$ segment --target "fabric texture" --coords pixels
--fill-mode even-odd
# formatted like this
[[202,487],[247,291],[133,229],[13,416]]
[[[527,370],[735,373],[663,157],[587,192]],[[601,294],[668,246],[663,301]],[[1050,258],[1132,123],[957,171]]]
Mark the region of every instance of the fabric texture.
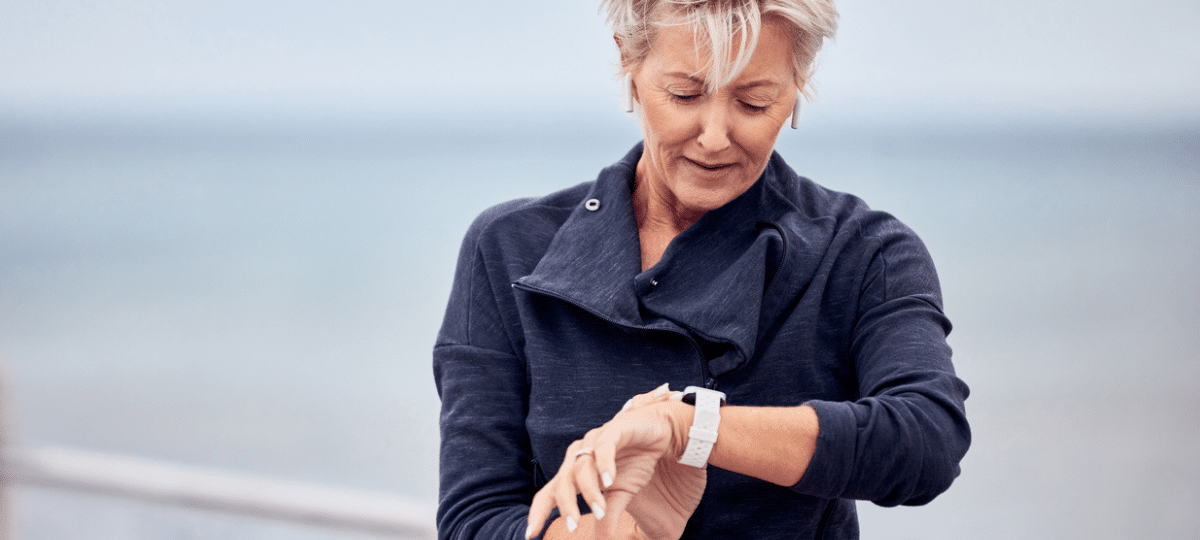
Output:
[[438,531],[441,539],[520,539],[533,493],[557,471],[569,443],[613,417],[628,398],[668,382],[674,390],[694,385],[720,389],[734,406],[796,406],[807,402],[817,411],[820,429],[815,455],[799,484],[784,487],[710,466],[706,493],[683,535],[690,539],[841,539],[858,537],[854,500],[868,500],[884,506],[925,504],[951,485],[971,439],[963,405],[969,388],[954,374],[939,283],[930,257],[917,235],[889,214],[872,210],[858,198],[824,188],[794,173],[776,152],[759,180],[741,196],[704,216],[672,241],[659,263],[643,273],[631,194],[640,143],[621,161],[603,170],[597,179],[541,198],[512,201],[489,209],[476,219],[463,242],[447,312],[433,352],[434,376],[442,402]]

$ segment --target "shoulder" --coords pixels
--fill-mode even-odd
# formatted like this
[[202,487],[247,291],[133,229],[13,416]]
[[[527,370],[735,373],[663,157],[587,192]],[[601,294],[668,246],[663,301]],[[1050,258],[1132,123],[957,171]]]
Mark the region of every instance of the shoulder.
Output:
[[[936,271],[927,248],[916,232],[890,213],[872,208],[862,199],[854,195],[830,189],[796,173],[776,154],[772,159],[773,181],[767,185],[789,206],[781,221],[810,248],[824,252],[823,262],[831,265],[831,270],[864,285],[863,280],[870,281],[873,274],[877,274],[890,284],[888,294],[894,294],[910,288],[902,284],[919,283],[918,289],[939,295]],[[934,302],[940,306],[940,297]]]
[[487,248],[523,247],[527,249],[547,245],[557,231],[589,192],[594,181],[590,181],[537,198],[523,198],[500,203],[485,210],[476,217],[469,228],[464,241],[464,247]]
[[492,206],[478,215],[469,228],[461,244],[448,306],[437,344],[469,344],[500,351],[513,350],[509,334],[493,331],[505,327],[503,314],[507,305],[503,300],[513,280],[528,273],[542,256],[549,242],[587,188],[586,183],[539,198],[517,199]]
[[855,195],[827,188],[808,178],[800,175],[787,165],[779,155],[775,154],[771,161],[772,174],[768,176],[767,197],[775,200],[776,212],[780,219],[811,234],[814,225],[828,234],[826,240],[832,244],[847,241],[872,244],[904,237],[916,238],[916,234],[892,214],[871,208],[864,200]]
[[779,154],[775,152],[770,161],[770,173],[767,177],[767,196],[784,201],[784,214],[791,219],[827,222],[837,230],[843,232],[848,229],[857,229],[865,224],[888,220],[891,216],[885,213],[873,210],[865,201],[855,195],[830,189],[806,177],[799,175],[787,164]]

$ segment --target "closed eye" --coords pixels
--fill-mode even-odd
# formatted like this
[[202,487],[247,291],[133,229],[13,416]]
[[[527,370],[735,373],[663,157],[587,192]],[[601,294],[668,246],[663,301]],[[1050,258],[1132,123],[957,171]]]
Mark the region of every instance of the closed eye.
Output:
[[669,93],[672,100],[678,102],[682,103],[686,103],[694,101],[701,96],[698,94],[682,94]]
[[760,106],[745,102],[741,102],[742,106],[748,111],[754,113],[760,113],[765,111],[769,107],[766,105]]

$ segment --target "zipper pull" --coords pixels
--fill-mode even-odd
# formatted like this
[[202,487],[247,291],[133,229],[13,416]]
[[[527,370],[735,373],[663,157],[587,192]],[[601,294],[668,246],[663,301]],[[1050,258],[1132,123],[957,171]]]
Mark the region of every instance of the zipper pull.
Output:
[[705,388],[711,390],[717,390],[717,382],[715,378],[710,377],[705,383]]

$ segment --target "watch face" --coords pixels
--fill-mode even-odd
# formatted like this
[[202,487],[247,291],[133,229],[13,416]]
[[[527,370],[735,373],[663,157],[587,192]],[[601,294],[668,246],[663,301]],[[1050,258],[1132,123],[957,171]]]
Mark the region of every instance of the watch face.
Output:
[[726,404],[726,396],[723,392],[695,387],[688,387],[684,392],[681,400],[685,403],[695,406],[696,396],[698,392],[710,392],[719,396],[720,398],[720,405],[723,406]]

